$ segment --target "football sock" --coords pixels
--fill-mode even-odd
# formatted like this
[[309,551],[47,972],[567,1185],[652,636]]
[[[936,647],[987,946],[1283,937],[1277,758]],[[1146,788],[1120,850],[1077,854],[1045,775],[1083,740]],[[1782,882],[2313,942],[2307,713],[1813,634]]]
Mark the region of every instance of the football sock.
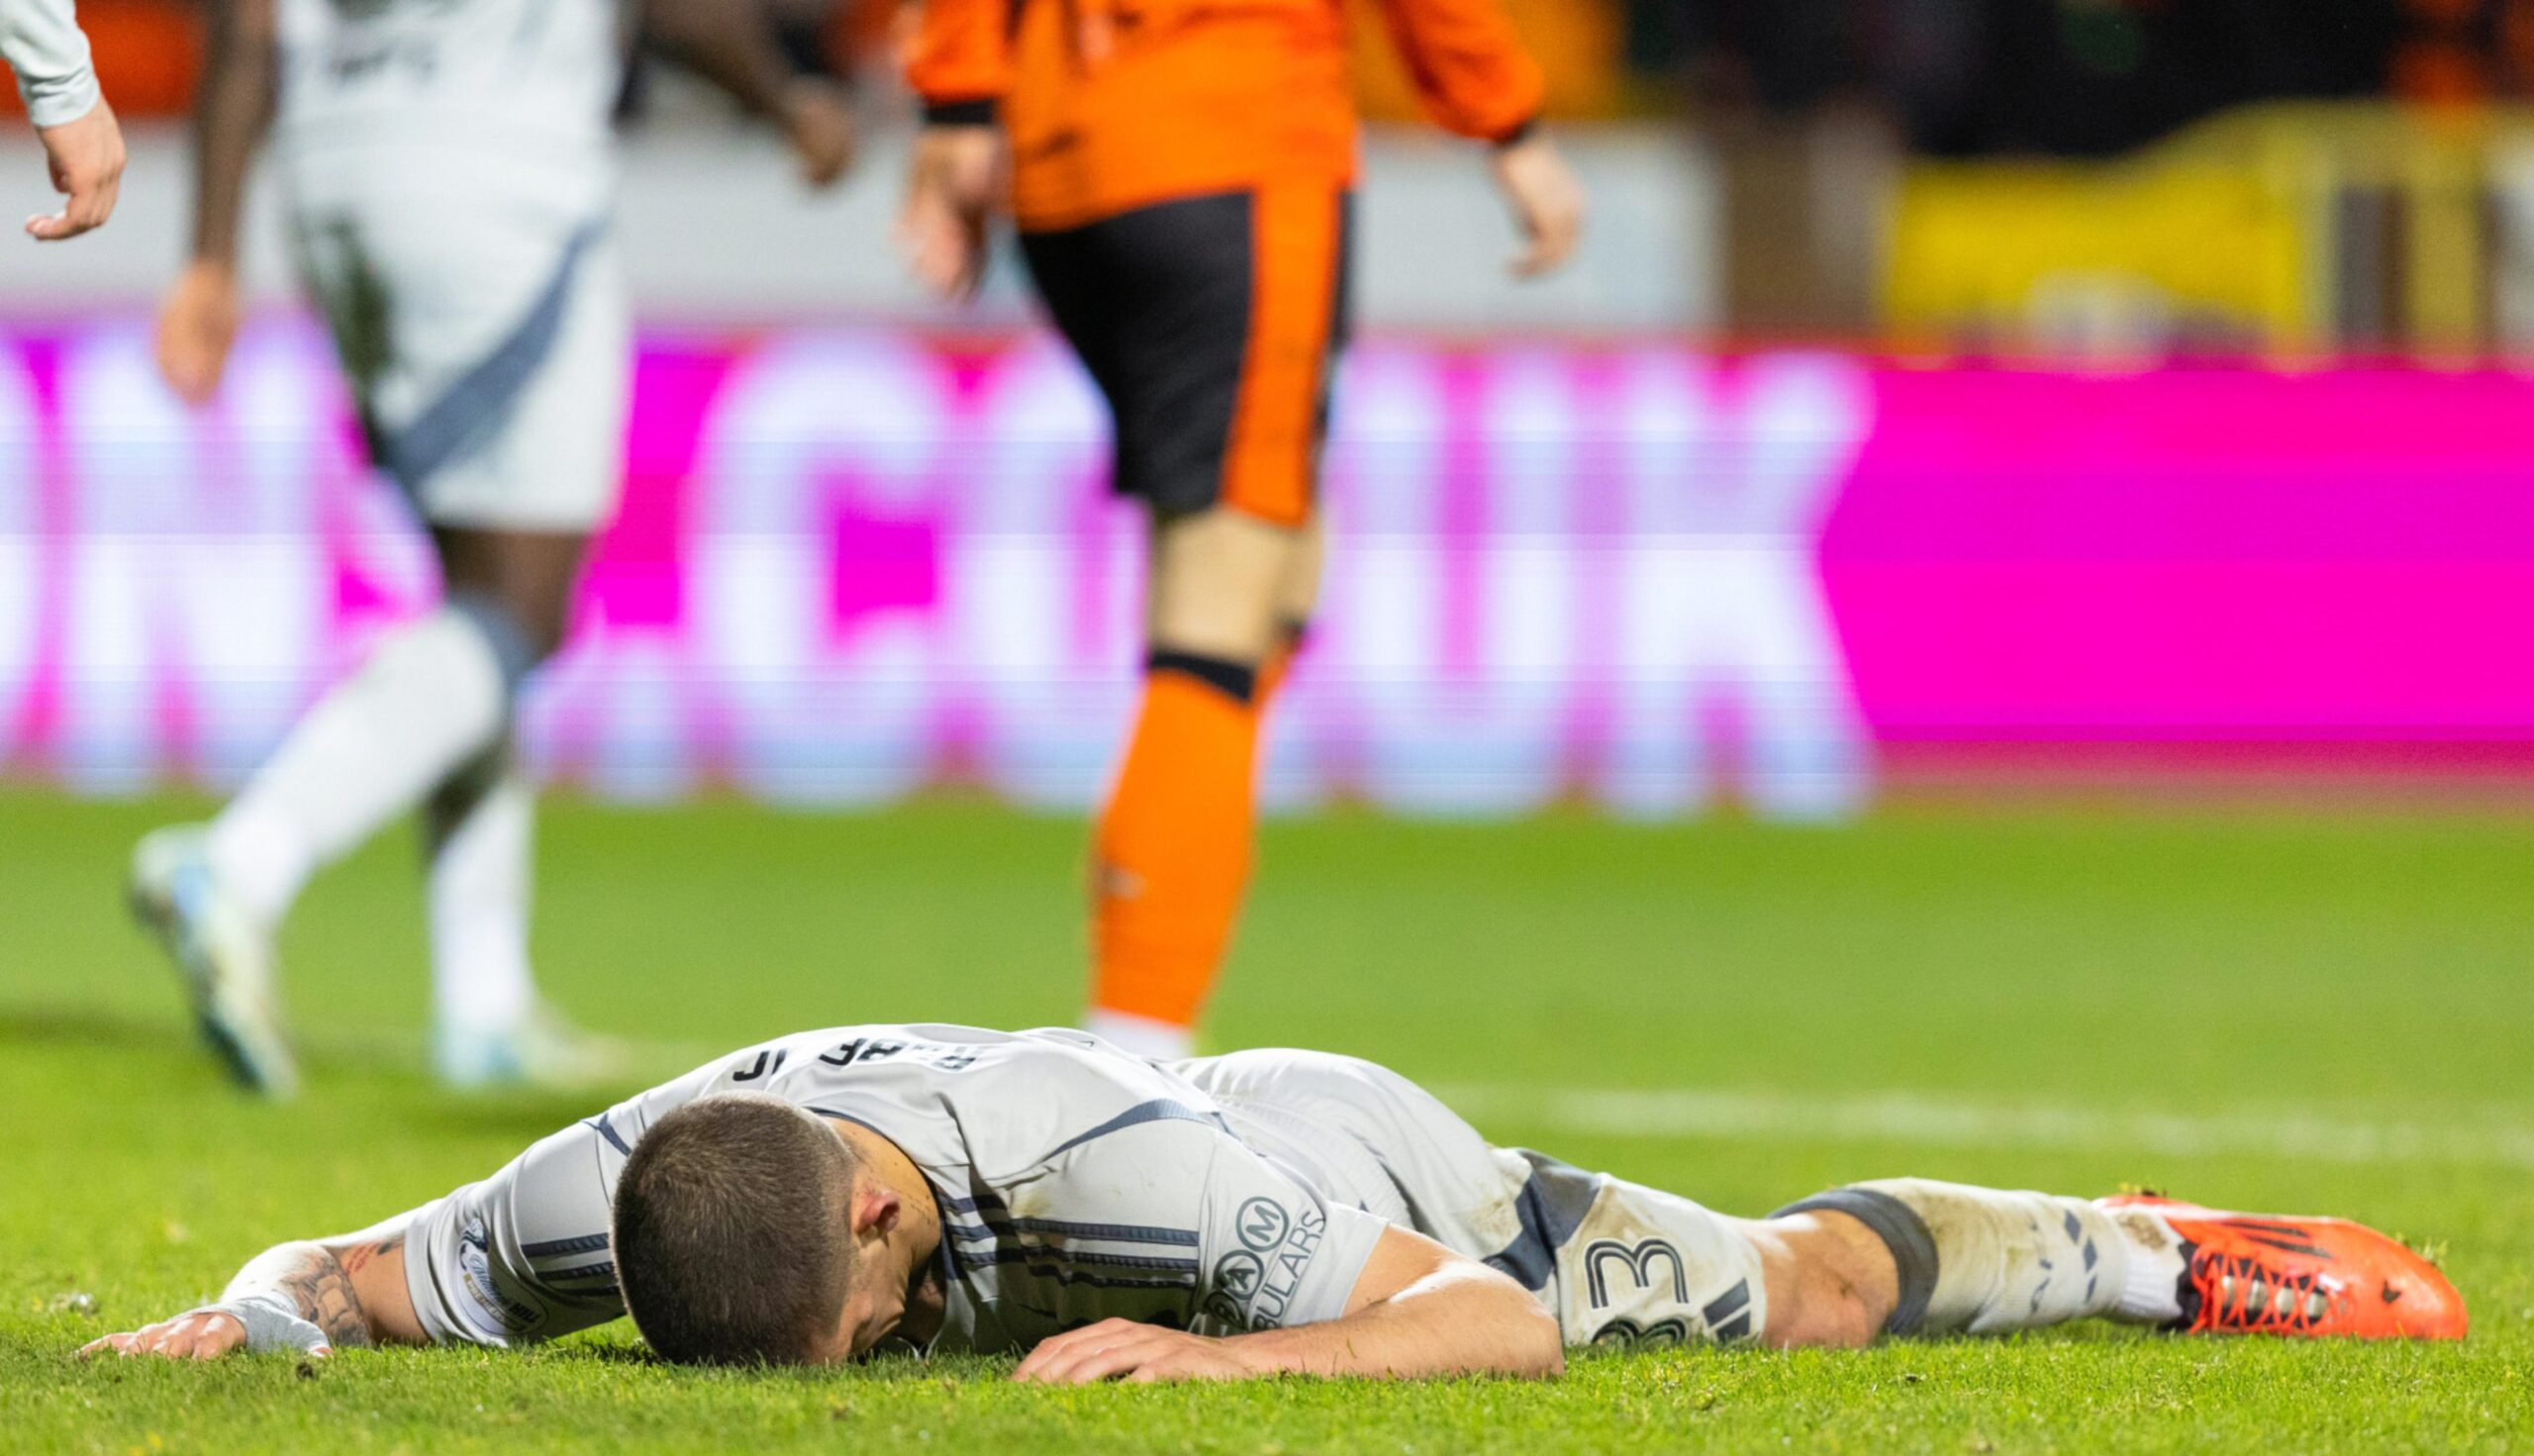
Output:
[[2140,1320],[2171,1318],[2178,1309],[2150,1309],[2160,1285],[2164,1306],[2173,1306],[2182,1264],[2178,1243],[2166,1231],[2160,1245],[2151,1237],[2160,1220],[2120,1216],[2090,1202],[2029,1192],[2005,1192],[1912,1178],[1860,1184],[1799,1203],[1779,1213],[1836,1212],[1856,1217],[1879,1235],[1893,1253],[1900,1276],[1900,1304],[1887,1325],[1888,1333],[2003,1333],[2107,1313]]
[[1251,862],[1258,727],[1256,671],[1221,659],[1156,650],[1148,663],[1141,709],[1121,769],[1096,835],[1093,866],[1094,1017],[1121,1015],[1163,1028],[1192,1028],[1215,978],[1240,905]]
[[1176,1061],[1195,1055],[1194,1032],[1189,1025],[1167,1022],[1128,1013],[1095,1007],[1085,1016],[1084,1028],[1124,1052],[1156,1061]]
[[428,820],[428,907],[436,1023],[443,1032],[503,1033],[525,1024],[536,1000],[529,953],[534,816],[533,792],[521,776],[494,765],[491,771],[466,775],[435,797]]
[[268,923],[279,921],[312,872],[356,846],[466,761],[483,752],[505,732],[513,685],[526,668],[525,639],[504,615],[484,604],[454,600],[386,635],[359,670],[329,693],[301,721],[211,827],[209,852],[221,882]]

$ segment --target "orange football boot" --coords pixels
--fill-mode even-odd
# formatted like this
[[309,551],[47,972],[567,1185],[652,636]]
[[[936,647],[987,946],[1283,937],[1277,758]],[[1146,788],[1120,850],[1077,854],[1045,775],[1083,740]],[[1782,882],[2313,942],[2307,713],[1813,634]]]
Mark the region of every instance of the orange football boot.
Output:
[[2340,1218],[2256,1215],[2219,1212],[2156,1196],[2126,1196],[2100,1201],[2105,1209],[2140,1209],[2162,1217],[2184,1242],[2183,1317],[2172,1327],[2193,1333],[2252,1333],[2319,1337],[2460,1339],[2467,1333],[2465,1303],[2450,1281],[2426,1259],[2388,1236]]

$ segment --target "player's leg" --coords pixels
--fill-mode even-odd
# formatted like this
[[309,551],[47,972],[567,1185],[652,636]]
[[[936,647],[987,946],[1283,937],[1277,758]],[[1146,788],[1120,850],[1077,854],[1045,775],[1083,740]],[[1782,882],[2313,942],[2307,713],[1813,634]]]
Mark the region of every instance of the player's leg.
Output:
[[2115,1215],[2113,1210],[2085,1200],[1916,1180],[1899,1180],[1834,1191],[1748,1225],[1747,1235],[1762,1252],[1770,1313],[1762,1336],[1775,1344],[1858,1344],[1887,1333],[2004,1333],[2100,1315],[2157,1324],[2172,1319],[2183,1263],[2176,1241],[2151,1218]]
[[[604,243],[590,243],[573,252],[562,275],[555,321],[535,367],[518,379],[501,426],[424,496],[448,591],[497,604],[522,632],[530,664],[541,663],[561,644],[592,530],[614,511],[621,482],[621,440],[629,388],[630,327],[623,287]],[[508,736],[437,784],[425,813],[428,914],[434,981],[434,1065],[441,1080],[460,1087],[521,1080],[570,1084],[608,1074],[620,1059],[613,1045],[572,1031],[537,996],[530,956],[535,797]]]
[[507,719],[511,688],[525,663],[509,625],[479,601],[453,599],[385,634],[360,668],[320,700],[212,825],[164,829],[146,838],[135,855],[135,906],[165,941],[185,976],[203,1032],[242,1084],[279,1097],[293,1090],[297,1078],[274,999],[272,933],[310,876],[409,809],[443,776],[498,741]]
[[[424,805],[427,912],[433,981],[433,1060],[441,1080],[463,1086],[532,1077],[566,1080],[556,1067],[573,1043],[551,1034],[536,994],[530,953],[535,799],[508,734],[435,786]],[[462,589],[499,602],[522,628],[535,661],[542,661],[560,641],[587,538],[577,532],[504,532],[442,527],[434,533],[452,591]]]
[[[437,607],[381,635],[360,667],[321,697],[211,825],[174,826],[146,837],[136,852],[132,888],[136,908],[162,938],[185,979],[202,1032],[242,1084],[275,1095],[289,1094],[297,1079],[275,999],[272,933],[310,876],[409,809],[439,780],[501,739],[512,689],[531,655],[519,627],[494,602],[451,592]],[[398,319],[401,263],[392,234],[357,198],[335,208],[303,210],[293,221],[303,275],[326,319],[375,445],[383,413],[420,388],[430,368]]]
[[1313,495],[1333,354],[1342,335],[1345,199],[1326,187],[1273,187],[1158,205],[1066,233],[1024,240],[1041,293],[1108,398],[1117,426],[1118,488],[1146,502],[1152,514],[1146,677],[1135,726],[1094,844],[1092,1028],[1132,1049],[1156,1056],[1183,1055],[1236,921],[1250,867],[1260,717],[1297,635],[1296,612],[1316,587]]
[[[1496,1147],[1439,1100],[1394,1071],[1359,1059],[1306,1051],[1258,1050],[1187,1062],[1175,1069],[1237,1115],[1271,1111],[1299,1129],[1291,1158],[1341,1175],[1353,1156],[1333,1157],[1329,1149],[1362,1148],[1376,1160],[1415,1230],[1515,1280],[1557,1315],[1568,1343],[1657,1343],[1760,1334],[1776,1289],[1766,1273],[1772,1251],[1757,1223],[1719,1216],[1690,1202],[1583,1170],[1526,1150]],[[1356,1200],[1378,1210],[1381,1198]]]
[[1298,534],[1275,593],[1275,621],[1273,642],[1260,674],[1258,697],[1262,710],[1274,705],[1295,660],[1306,645],[1320,591],[1325,552],[1324,517],[1316,508]]
[[[519,682],[550,648],[561,609],[541,610],[495,571],[472,569],[443,533],[444,590],[439,605],[384,634],[356,672],[324,696],[210,825],[157,832],[136,854],[135,899],[184,971],[204,1033],[244,1084],[281,1095],[296,1081],[272,987],[271,933],[309,877],[505,743]],[[446,208],[419,217],[414,197],[354,198],[339,213],[299,219],[302,266],[332,328],[380,465],[400,482],[426,520],[460,520],[514,477],[515,426],[545,393],[539,378],[561,342],[607,337],[605,310],[587,325],[575,281],[596,236],[509,226],[487,208]],[[552,557],[576,564],[588,523],[613,497],[613,465],[603,477],[584,469],[560,473],[539,499],[561,499],[578,520]],[[612,462],[616,424],[599,420]]]
[[1855,1346],[1887,1334],[2006,1334],[2094,1316],[2166,1328],[2371,1336],[2462,1334],[2462,1302],[2440,1274],[2394,1240],[2337,1219],[2244,1218],[2143,1200],[2096,1201],[1921,1180],[1890,1180],[1833,1191],[1755,1221],[1724,1217],[1670,1194],[1541,1163],[1524,1195],[1542,1208],[1554,1256],[1557,1307],[1571,1338],[1622,1343],[1750,1337],[1774,1346]]
[[2462,1302],[2441,1275],[2399,1243],[2343,1220],[2229,1215],[2154,1199],[2082,1200],[1912,1179],[1859,1185],[1803,1201],[1764,1219],[1730,1218],[1679,1197],[1522,1150],[1496,1148],[1439,1101],[1392,1071],[1357,1059],[1295,1051],[1253,1051],[1182,1064],[1180,1072],[1232,1110],[1270,1108],[1310,1131],[1294,1157],[1343,1169],[1315,1150],[1341,1141],[1375,1156],[1419,1231],[1517,1280],[1555,1312],[1570,1344],[1752,1339],[1775,1346],[1856,1346],[1887,1333],[2004,1333],[2095,1315],[2169,1327],[2295,1333],[2461,1335]]
[[[2396,1240],[2339,1218],[2223,1213],[2151,1196],[2086,1200],[1904,1178],[1858,1185],[1798,1203],[1759,1226],[1753,1237],[1774,1247],[1770,1275],[1800,1297],[1793,1322],[1870,1323],[1869,1333],[2006,1333],[2093,1315],[2193,1331],[2371,1337],[2461,1337],[2467,1324],[2461,1297],[2432,1265]],[[1860,1268],[1868,1273],[1861,1294],[1842,1294],[1841,1278]]]
[[1258,751],[1271,663],[1280,647],[1273,592],[1294,549],[1294,532],[1217,508],[1155,524],[1152,624],[1142,696],[1132,732],[1094,842],[1093,936],[1095,971],[1090,1028],[1130,1049],[1152,1056],[1183,1055],[1236,922],[1251,868]]
[[436,1069],[444,1081],[482,1080],[458,1063],[481,1060],[475,1049],[492,1047],[533,1016],[536,994],[529,946],[535,812],[533,791],[516,770],[508,743],[491,750],[439,786],[428,799],[423,819],[427,877],[427,921],[433,976],[433,1052]]

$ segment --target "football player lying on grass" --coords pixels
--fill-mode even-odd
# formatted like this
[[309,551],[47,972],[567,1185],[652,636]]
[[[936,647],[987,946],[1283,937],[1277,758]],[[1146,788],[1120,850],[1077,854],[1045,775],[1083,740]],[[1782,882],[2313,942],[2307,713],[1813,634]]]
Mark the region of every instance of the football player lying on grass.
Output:
[[493,1176],[358,1234],[273,1248],[243,1269],[217,1304],[86,1348],[172,1358],[384,1343],[520,1345],[630,1315],[658,1354],[678,1362],[826,1364],[885,1351],[1023,1351],[1017,1378],[1055,1383],[1268,1375],[1556,1375],[1567,1344],[1753,1340],[1768,1346],[1860,1346],[1885,1333],[1999,1333],[2095,1315],[2192,1332],[2461,1337],[2467,1320],[2459,1294],[2430,1264],[2390,1238],[2334,1218],[2239,1216],[2146,1196],[2093,1201],[1911,1180],[1857,1184],[1749,1220],[1524,1151],[1498,1148],[1404,1077],[1356,1059],[1281,1050],[1155,1064],[1082,1033],[909,1025],[811,1031],[740,1051],[541,1140]]

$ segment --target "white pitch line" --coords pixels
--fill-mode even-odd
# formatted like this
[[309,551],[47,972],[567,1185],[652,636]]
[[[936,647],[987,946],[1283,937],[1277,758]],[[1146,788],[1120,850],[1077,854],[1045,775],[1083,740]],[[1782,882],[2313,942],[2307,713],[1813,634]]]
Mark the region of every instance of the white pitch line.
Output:
[[[1637,1138],[1704,1137],[1750,1140],[1901,1141],[1948,1147],[2145,1153],[2179,1157],[2243,1155],[2348,1164],[2443,1164],[2534,1170],[2534,1127],[2486,1116],[2436,1124],[2368,1122],[2248,1109],[2206,1115],[2110,1112],[2030,1105],[2011,1108],[1905,1092],[1841,1097],[1705,1090],[1597,1090],[1505,1084],[1436,1084],[1428,1090],[1481,1128]],[[308,1039],[339,1056],[422,1066],[423,1039],[410,1032],[339,1030]],[[625,1038],[636,1075],[666,1079],[732,1049],[702,1042]]]
[[1897,1140],[1956,1147],[2140,1152],[2182,1157],[2248,1155],[2353,1164],[2437,1163],[2534,1169],[2534,1128],[2507,1122],[2379,1123],[2241,1110],[2209,1115],[2121,1113],[2036,1106],[1998,1107],[1908,1093],[1820,1097],[1693,1090],[1600,1091],[1467,1084],[1433,1089],[1444,1102],[1479,1124],[1589,1135],[1837,1141]]

